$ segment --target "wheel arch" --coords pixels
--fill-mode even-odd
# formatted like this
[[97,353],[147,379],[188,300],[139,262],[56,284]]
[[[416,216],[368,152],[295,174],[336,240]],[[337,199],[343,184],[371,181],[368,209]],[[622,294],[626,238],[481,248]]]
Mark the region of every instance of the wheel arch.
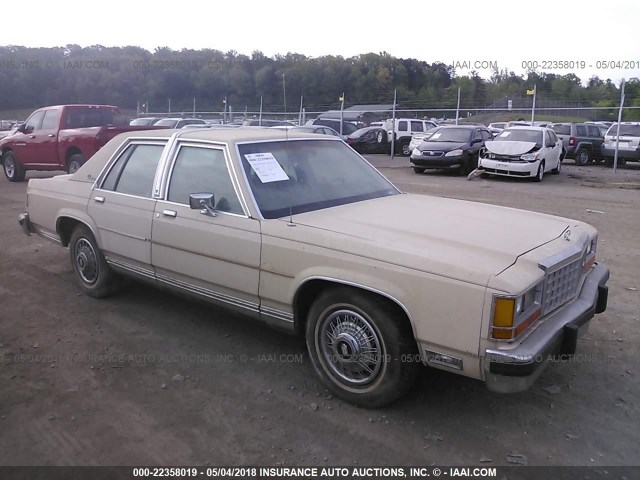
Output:
[[73,155],[79,154],[83,156],[83,160],[84,159],[84,155],[80,148],[74,145],[73,145],[69,147],[68,147],[65,153],[65,165],[68,165],[68,163],[70,159]]
[[413,319],[409,311],[399,300],[389,293],[364,285],[346,280],[323,276],[313,276],[307,278],[299,284],[294,295],[293,304],[295,327],[296,334],[304,335],[308,313],[315,299],[326,289],[339,286],[351,288],[375,295],[386,300],[390,304],[394,306],[402,315],[406,322],[405,326],[410,329],[413,335],[414,339],[417,339],[415,324]]
[[90,222],[85,219],[79,218],[77,215],[69,213],[63,213],[56,219],[56,231],[60,239],[62,246],[67,247],[69,244],[70,239],[73,232],[78,225],[83,225],[90,230],[99,246],[100,246],[99,239],[96,229],[92,226]]

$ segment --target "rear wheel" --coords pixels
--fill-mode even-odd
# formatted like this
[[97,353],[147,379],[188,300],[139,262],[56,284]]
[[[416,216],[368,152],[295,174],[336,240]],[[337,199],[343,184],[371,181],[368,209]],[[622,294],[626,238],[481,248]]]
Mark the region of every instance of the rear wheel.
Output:
[[18,163],[14,154],[9,151],[4,154],[2,158],[3,166],[4,173],[8,180],[12,182],[16,182],[23,181],[25,177],[25,170],[20,163]]
[[575,161],[575,163],[582,166],[586,165],[590,162],[591,158],[591,154],[588,150],[583,148],[579,150],[576,154]]
[[95,239],[89,228],[84,225],[78,225],[72,233],[69,244],[70,258],[78,284],[83,291],[90,296],[97,298],[105,297],[116,291],[119,283],[119,279],[108,265],[104,256],[97,246]]
[[416,377],[419,361],[416,344],[410,325],[398,307],[381,297],[349,287],[335,287],[321,293],[310,310],[306,327],[306,342],[313,365],[327,387],[340,397],[353,403],[371,408],[383,406],[395,401],[408,391]]
[[556,168],[552,169],[551,172],[551,173],[556,175],[559,174],[560,174],[561,170],[562,164],[561,160],[559,160]]
[[75,155],[71,155],[68,161],[68,167],[67,169],[68,173],[74,173],[81,167],[84,162],[84,159],[82,154],[73,154]]

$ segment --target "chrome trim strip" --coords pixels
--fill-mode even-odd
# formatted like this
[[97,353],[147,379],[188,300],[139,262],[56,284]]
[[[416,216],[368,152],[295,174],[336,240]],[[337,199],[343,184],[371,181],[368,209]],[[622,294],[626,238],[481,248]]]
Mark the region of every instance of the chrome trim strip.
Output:
[[285,312],[280,310],[269,308],[271,307],[260,306],[260,312],[261,314],[292,324],[294,323],[294,317],[293,313]]
[[125,237],[134,239],[147,242],[150,242],[150,239],[129,234],[114,230],[102,227],[99,230],[117,234]]
[[582,232],[578,240],[570,245],[566,248],[558,253],[539,262],[538,267],[545,271],[545,275],[548,274],[550,269],[557,270],[580,258],[586,249],[586,247],[590,241],[588,234],[586,232]]
[[199,295],[208,298],[240,308],[259,314],[259,304],[251,302],[217,292],[185,282],[177,280],[161,275],[156,275],[157,280],[164,283]]
[[57,244],[62,244],[60,237],[55,233],[37,226],[38,225],[31,224],[33,233],[35,233]]
[[155,279],[155,272],[141,267],[129,264],[116,260],[112,258],[105,254],[105,258],[108,264],[112,265],[114,267],[129,271],[138,275],[146,277],[146,278]]

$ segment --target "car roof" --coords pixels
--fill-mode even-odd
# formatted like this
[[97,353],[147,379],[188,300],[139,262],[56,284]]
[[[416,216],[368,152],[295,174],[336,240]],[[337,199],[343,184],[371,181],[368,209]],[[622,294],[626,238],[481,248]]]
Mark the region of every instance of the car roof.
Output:
[[550,130],[550,129],[546,127],[532,126],[522,126],[518,125],[516,126],[512,126],[505,129],[506,130],[530,130],[541,131]]
[[471,130],[480,128],[484,129],[488,128],[480,125],[442,125],[437,128],[444,129],[451,129],[455,128],[462,129],[466,129]]

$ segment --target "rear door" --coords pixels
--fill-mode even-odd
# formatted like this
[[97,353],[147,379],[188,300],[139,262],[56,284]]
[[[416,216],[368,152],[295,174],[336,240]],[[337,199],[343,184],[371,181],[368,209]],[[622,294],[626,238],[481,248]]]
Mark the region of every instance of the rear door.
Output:
[[99,179],[99,187],[93,190],[88,205],[88,212],[97,224],[101,247],[110,263],[133,272],[152,278],[153,272],[151,265],[151,239],[152,221],[156,200],[152,198],[153,185],[165,142],[147,141],[132,141],[125,147],[111,164],[106,174]]

